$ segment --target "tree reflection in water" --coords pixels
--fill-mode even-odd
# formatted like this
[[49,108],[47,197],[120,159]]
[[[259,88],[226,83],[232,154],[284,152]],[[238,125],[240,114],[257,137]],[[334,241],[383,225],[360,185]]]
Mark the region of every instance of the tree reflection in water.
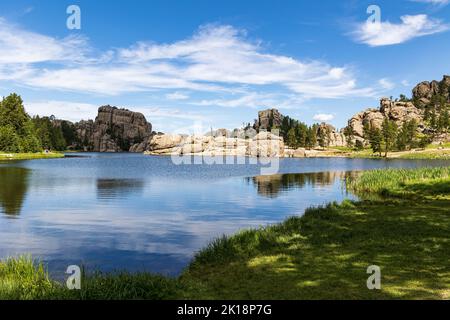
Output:
[[0,167],[0,212],[5,214],[8,216],[16,216],[20,214],[26,195],[28,188],[28,181],[30,173],[30,169],[15,167]]

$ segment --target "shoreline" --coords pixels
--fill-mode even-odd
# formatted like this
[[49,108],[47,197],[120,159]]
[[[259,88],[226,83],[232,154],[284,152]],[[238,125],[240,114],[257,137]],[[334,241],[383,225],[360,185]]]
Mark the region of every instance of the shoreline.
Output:
[[[290,158],[298,159],[307,158],[328,158],[369,159],[394,159],[417,160],[450,160],[450,148],[434,149],[435,148],[427,149],[417,149],[405,151],[393,152],[389,152],[387,157],[378,155],[373,153],[367,149],[360,151],[343,151],[338,149],[330,148],[331,149],[321,150],[315,149],[309,150],[305,156],[296,156],[292,154],[291,155],[277,156],[271,158],[281,158],[279,159]],[[164,156],[169,157],[173,154],[167,153],[157,153],[145,152],[142,154],[149,156]],[[216,157],[234,157],[259,158],[246,155],[239,156],[233,155],[219,154],[214,156]],[[215,157],[209,154],[199,153],[193,153],[189,154],[185,154],[184,156]],[[180,154],[175,156],[181,156]]]
[[[307,155],[302,156],[288,155],[272,157],[281,159],[286,158],[300,159],[305,158],[337,158],[360,159],[393,159],[416,160],[450,160],[450,147],[436,148],[429,148],[417,149],[407,151],[393,152],[389,152],[387,157],[381,156],[381,157],[373,153],[368,149],[360,151],[349,151],[332,148],[324,150],[312,149],[307,151]],[[78,154],[91,153],[88,151],[72,151],[45,153],[10,153],[0,152],[0,161],[29,160],[51,159],[66,158],[71,158],[84,157]],[[149,152],[144,152],[143,155],[150,156],[164,156],[169,157],[173,154],[156,154]],[[191,153],[184,156],[214,157],[210,155],[201,153]],[[240,157],[242,156],[219,154],[214,156],[217,157]],[[127,154],[128,153],[138,154],[140,153],[128,152],[117,152],[117,154],[123,153]],[[259,158],[245,155],[241,157],[250,158]]]

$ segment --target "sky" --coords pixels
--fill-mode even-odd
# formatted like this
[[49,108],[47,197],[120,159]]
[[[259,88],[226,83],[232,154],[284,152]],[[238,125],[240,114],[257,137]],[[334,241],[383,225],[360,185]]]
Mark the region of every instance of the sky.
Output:
[[[50,115],[69,120],[94,119],[100,105],[112,105],[143,113],[156,131],[180,133],[206,132],[213,128],[236,128],[255,119],[259,110],[275,107],[285,114],[310,124],[325,121],[343,129],[351,115],[369,107],[378,107],[380,97],[405,95],[410,96],[413,85],[425,80],[440,80],[444,74],[450,74],[450,0],[401,0],[371,1],[229,0],[127,0],[82,0],[16,0],[0,2],[0,97],[15,92],[21,95],[30,115]],[[68,24],[80,21],[80,29],[68,28]],[[79,18],[68,7],[74,5],[79,7]]]

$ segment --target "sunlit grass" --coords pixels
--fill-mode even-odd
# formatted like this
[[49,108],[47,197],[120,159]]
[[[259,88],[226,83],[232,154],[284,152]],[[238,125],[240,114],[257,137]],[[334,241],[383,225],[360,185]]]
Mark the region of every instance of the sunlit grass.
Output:
[[25,256],[14,259],[10,258],[0,263],[0,298],[5,299],[19,299],[23,300],[36,299],[43,299],[53,292],[56,287],[56,284],[50,280],[46,271],[42,264],[32,260],[30,256]]
[[[223,299],[442,299],[450,285],[450,267],[447,262],[450,256],[446,249],[450,224],[449,202],[437,200],[418,204],[407,204],[401,201],[331,204],[323,208],[309,209],[304,217],[294,217],[281,224],[239,234],[228,238],[224,238],[200,252],[183,277],[200,284],[203,290],[190,298]],[[366,288],[367,267],[374,264],[382,268],[382,291],[372,291]]]
[[442,167],[438,168],[401,169],[381,169],[366,171],[355,177],[349,178],[347,185],[348,188],[358,193],[364,197],[365,194],[379,194],[385,196],[409,196],[416,195],[420,197],[427,196],[434,196],[441,195],[448,196],[450,193],[450,167]]
[[66,288],[65,284],[54,281],[50,279],[44,265],[28,256],[14,258],[10,258],[0,262],[0,300],[39,300],[66,299],[97,300],[120,300],[143,299],[155,300],[166,299],[172,299],[177,297],[180,284],[177,279],[148,273],[132,273],[123,272],[111,274],[96,273],[88,276],[84,275],[81,280],[82,290],[70,290]]
[[419,159],[432,160],[450,160],[450,150],[442,150],[432,149],[424,152],[413,152],[401,155],[399,158],[402,159],[421,160]]
[[43,153],[45,152],[39,153],[10,153],[0,152],[0,160],[25,160],[42,159],[63,158],[65,154],[61,153]]

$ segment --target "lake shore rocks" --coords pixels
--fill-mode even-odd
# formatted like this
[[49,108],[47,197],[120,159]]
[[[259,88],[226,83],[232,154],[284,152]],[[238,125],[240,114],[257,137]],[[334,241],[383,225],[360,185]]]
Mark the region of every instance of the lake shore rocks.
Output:
[[171,134],[163,135],[156,135],[150,138],[148,144],[148,148],[145,153],[151,155],[189,155],[212,156],[241,156],[264,157],[284,157],[284,143],[282,138],[267,132],[260,132],[259,134],[247,139],[236,137],[201,135],[196,135],[188,136]]

